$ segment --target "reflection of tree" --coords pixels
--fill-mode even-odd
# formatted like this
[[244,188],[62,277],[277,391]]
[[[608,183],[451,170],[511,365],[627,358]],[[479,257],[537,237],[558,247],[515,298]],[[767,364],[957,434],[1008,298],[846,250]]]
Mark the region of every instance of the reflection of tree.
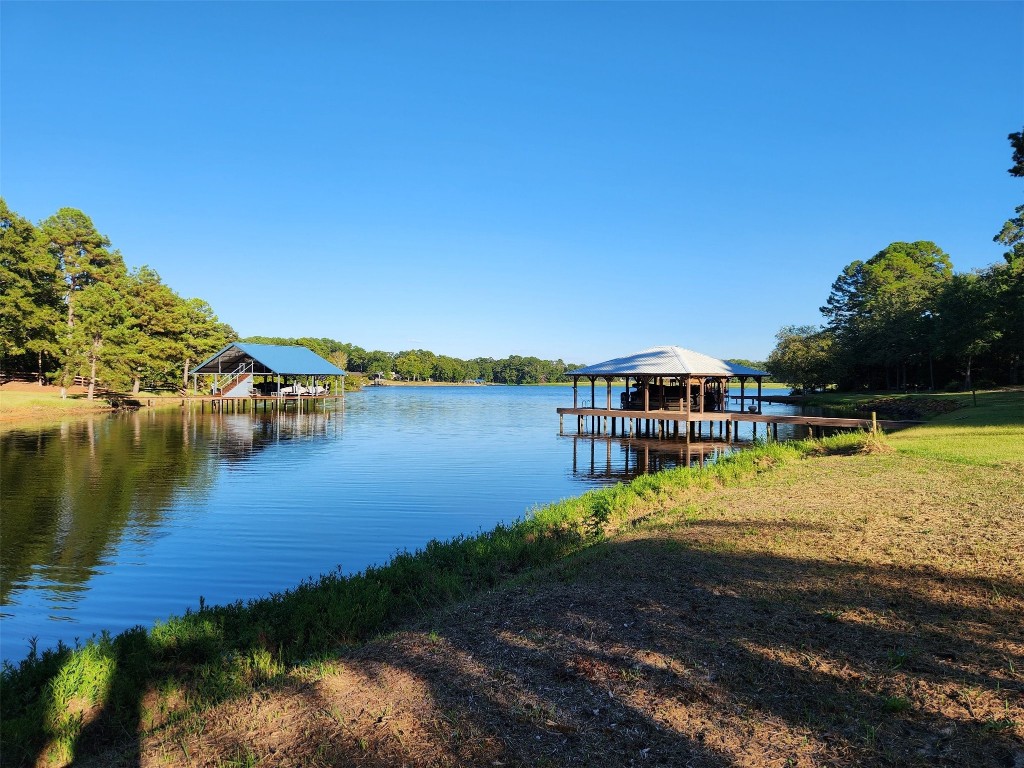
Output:
[[79,591],[127,530],[144,540],[162,527],[166,513],[183,494],[205,493],[215,481],[217,465],[244,462],[263,449],[278,442],[323,434],[332,422],[328,413],[280,414],[261,419],[249,414],[196,414],[185,411],[180,414],[134,413],[6,434],[0,440],[0,498],[4,514],[0,518],[0,605],[35,571],[54,592]]
[[55,591],[78,591],[127,531],[143,540],[160,528],[168,511],[182,494],[205,493],[215,480],[217,463],[245,461],[262,448],[284,439],[323,431],[326,420],[323,414],[304,414],[298,419],[255,420],[250,416],[139,413],[3,435],[0,474],[3,513],[0,523],[0,604],[7,604],[10,593],[36,572]]

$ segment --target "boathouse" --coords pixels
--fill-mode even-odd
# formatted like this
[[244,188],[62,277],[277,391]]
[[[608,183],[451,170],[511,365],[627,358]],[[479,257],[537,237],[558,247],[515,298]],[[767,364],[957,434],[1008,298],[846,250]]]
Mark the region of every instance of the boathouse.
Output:
[[[578,431],[582,431],[585,418],[590,417],[592,429],[600,424],[602,432],[610,419],[612,436],[621,426],[622,435],[654,431],[658,436],[679,435],[681,423],[692,432],[703,422],[725,422],[725,429],[729,429],[729,419],[724,416],[729,411],[730,381],[739,382],[739,407],[760,415],[762,382],[767,372],[722,360],[677,346],[659,346],[568,372],[573,381],[573,408],[558,408],[560,427],[564,427],[563,416],[570,414],[578,417]],[[617,403],[612,400],[612,381],[624,378],[626,386]],[[589,381],[589,398],[580,396],[580,379]],[[746,396],[747,380],[757,384],[757,396]],[[603,403],[599,403],[597,379],[605,381]]]
[[194,390],[216,398],[303,397],[330,397],[332,388],[337,396],[343,392],[344,371],[305,347],[232,342],[191,370]]
[[[716,424],[719,438],[735,439],[735,428],[739,422],[751,422],[755,438],[758,423],[766,425],[766,435],[777,438],[779,423],[801,425],[813,437],[825,428],[860,429],[899,429],[917,422],[877,420],[874,413],[870,419],[763,413],[762,381],[769,373],[674,346],[661,346],[568,372],[573,381],[573,407],[557,408],[560,434],[564,434],[564,417],[571,414],[577,418],[577,434],[634,436],[661,439],[673,437],[713,437]],[[612,382],[624,378],[626,386],[616,403],[612,397]],[[757,395],[746,393],[747,380],[757,383]],[[580,391],[580,379],[589,381],[589,390]],[[599,394],[597,379],[605,379],[604,392]],[[739,382],[739,394],[730,391],[730,383]]]

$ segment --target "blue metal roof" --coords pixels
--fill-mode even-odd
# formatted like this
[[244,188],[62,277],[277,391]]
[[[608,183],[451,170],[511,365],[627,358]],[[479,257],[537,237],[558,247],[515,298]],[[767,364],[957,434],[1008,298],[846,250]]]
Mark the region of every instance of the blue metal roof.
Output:
[[226,372],[246,358],[250,358],[274,373],[284,375],[317,375],[342,376],[347,375],[344,371],[305,347],[234,342],[226,346],[191,371],[194,374]]

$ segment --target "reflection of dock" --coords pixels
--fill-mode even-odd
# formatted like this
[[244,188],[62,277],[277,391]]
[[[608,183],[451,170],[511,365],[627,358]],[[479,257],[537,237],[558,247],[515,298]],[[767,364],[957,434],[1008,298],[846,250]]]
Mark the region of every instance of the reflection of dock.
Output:
[[675,440],[669,441],[650,438],[631,438],[600,435],[583,434],[570,436],[573,442],[573,457],[572,470],[574,475],[593,480],[629,480],[639,475],[676,467],[701,467],[734,449],[726,440]]

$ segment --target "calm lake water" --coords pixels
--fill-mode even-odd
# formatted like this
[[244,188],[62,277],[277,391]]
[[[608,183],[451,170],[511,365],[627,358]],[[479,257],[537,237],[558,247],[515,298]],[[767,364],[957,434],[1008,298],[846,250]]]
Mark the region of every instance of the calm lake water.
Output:
[[[573,403],[569,387],[374,387],[348,396],[345,404],[301,415],[215,414],[173,410],[113,415],[66,422],[60,426],[8,432],[0,438],[0,652],[7,661],[24,657],[33,636],[41,648],[160,620],[198,606],[200,595],[209,605],[262,596],[338,568],[350,573],[387,560],[399,549],[415,550],[431,539],[478,532],[523,516],[534,507],[655,469],[700,461],[700,454],[669,446],[559,436],[556,407]],[[797,413],[792,406],[766,406],[766,412]],[[749,423],[740,431],[740,440],[751,438]],[[711,445],[710,458],[724,447]],[[791,436],[782,425],[779,438]]]

